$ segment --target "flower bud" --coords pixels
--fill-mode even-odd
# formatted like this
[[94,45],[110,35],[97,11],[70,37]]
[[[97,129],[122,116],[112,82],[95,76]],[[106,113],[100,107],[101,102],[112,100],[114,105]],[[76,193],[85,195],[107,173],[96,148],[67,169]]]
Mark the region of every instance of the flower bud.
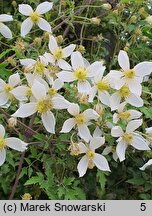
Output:
[[8,127],[11,128],[15,127],[17,124],[17,118],[13,117],[12,117],[8,119],[7,124],[8,122]]
[[63,40],[64,40],[62,35],[60,35],[56,37],[57,42],[60,46],[63,42]]
[[111,4],[107,3],[104,3],[102,6],[102,8],[107,10],[111,10],[112,8]]
[[74,156],[76,156],[80,154],[80,151],[78,143],[73,143],[73,141],[70,145],[69,149],[67,150],[69,150],[71,155]]
[[8,57],[7,60],[8,63],[12,65],[11,66],[15,67],[16,66],[16,62],[14,58],[10,57]]
[[95,25],[99,25],[101,20],[97,17],[94,17],[90,19],[91,23]]
[[137,20],[137,16],[133,15],[132,17],[131,15],[130,22],[131,23],[135,23]]
[[148,23],[148,24],[152,25],[152,15],[149,15],[146,19],[146,20]]
[[25,45],[23,40],[19,39],[16,43],[15,48],[20,51],[24,51],[25,49]]
[[11,3],[14,8],[18,7],[17,6],[17,2],[16,1],[12,1],[12,3]]
[[98,103],[99,104],[96,104],[94,108],[97,113],[101,116],[104,114],[104,109],[103,105]]
[[31,200],[32,198],[32,197],[29,193],[26,193],[22,196],[22,200]]
[[78,45],[76,50],[80,52],[82,54],[86,53],[85,52],[85,47],[82,45]]
[[40,37],[36,37],[34,40],[34,44],[39,47],[41,46],[41,38]]

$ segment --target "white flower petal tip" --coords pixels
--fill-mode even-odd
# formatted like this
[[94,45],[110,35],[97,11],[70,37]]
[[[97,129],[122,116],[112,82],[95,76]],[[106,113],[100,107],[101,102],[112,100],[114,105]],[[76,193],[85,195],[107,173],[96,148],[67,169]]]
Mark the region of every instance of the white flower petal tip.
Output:
[[151,159],[141,167],[139,169],[143,171],[148,167],[152,165],[152,159]]

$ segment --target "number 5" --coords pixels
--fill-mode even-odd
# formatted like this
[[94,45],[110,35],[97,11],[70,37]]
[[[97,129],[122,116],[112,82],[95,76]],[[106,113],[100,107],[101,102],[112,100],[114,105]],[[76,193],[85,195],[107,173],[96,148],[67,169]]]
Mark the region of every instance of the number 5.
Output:
[[141,211],[145,211],[146,209],[146,203],[141,203],[140,209]]

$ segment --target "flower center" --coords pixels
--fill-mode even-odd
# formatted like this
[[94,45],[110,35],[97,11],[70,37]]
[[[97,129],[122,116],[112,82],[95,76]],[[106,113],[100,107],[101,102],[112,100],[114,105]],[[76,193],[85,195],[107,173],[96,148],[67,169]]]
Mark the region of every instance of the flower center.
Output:
[[121,87],[121,89],[119,91],[121,97],[124,98],[128,97],[130,95],[130,91],[128,87],[126,86],[125,86]]
[[110,86],[109,85],[106,81],[102,80],[98,82],[97,85],[97,89],[100,91],[105,91],[109,90]]
[[39,101],[38,100],[37,107],[37,111],[42,114],[43,113],[45,113],[53,108],[53,105],[51,100],[49,99],[43,99]]
[[92,160],[92,158],[93,160],[95,155],[94,151],[93,151],[89,149],[88,151],[87,149],[86,155],[88,158]]
[[6,83],[5,88],[6,93],[9,93],[12,89],[12,88],[8,83],[7,85]]
[[40,75],[44,75],[43,74],[45,70],[45,66],[43,62],[42,64],[42,62],[38,60],[35,65],[35,72]]
[[50,96],[54,96],[57,92],[54,88],[50,88],[48,91],[48,92]]
[[75,122],[76,120],[77,125],[81,125],[85,123],[86,122],[86,118],[85,117],[82,113],[80,114],[75,117]]
[[26,91],[26,95],[27,97],[31,97],[32,96],[32,92],[31,88],[28,88]]
[[87,75],[86,69],[85,71],[83,68],[79,68],[75,70],[74,74],[77,80],[82,81],[86,79]]
[[123,136],[124,141],[129,144],[131,144],[133,137],[133,135],[129,133],[130,134],[127,133],[126,132]]
[[32,13],[30,17],[32,21],[32,22],[36,23],[40,20],[40,16],[36,11]]
[[126,78],[133,79],[135,76],[135,71],[132,69],[129,70],[125,72],[124,73]]
[[0,139],[0,150],[4,149],[6,145],[6,143],[5,139],[1,138]]
[[59,48],[53,52],[53,56],[54,56],[56,60],[62,59],[63,57],[63,52],[61,48]]
[[126,112],[121,112],[119,113],[119,117],[123,120],[128,120],[128,119],[131,115],[129,111],[124,111]]

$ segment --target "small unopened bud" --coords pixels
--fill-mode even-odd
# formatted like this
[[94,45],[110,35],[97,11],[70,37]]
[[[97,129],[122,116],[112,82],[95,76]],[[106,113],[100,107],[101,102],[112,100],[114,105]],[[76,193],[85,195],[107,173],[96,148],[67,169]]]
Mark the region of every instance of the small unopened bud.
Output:
[[26,193],[22,196],[22,200],[31,200],[32,198],[32,197],[29,193]]
[[34,40],[34,44],[39,47],[41,46],[41,38],[40,37],[36,37]]
[[145,14],[145,8],[143,7],[141,7],[138,11],[138,12],[141,16],[144,12]]
[[17,2],[16,1],[12,1],[12,3],[11,3],[14,8],[18,7],[17,6]]
[[48,32],[44,32],[43,37],[44,35],[44,41],[48,41],[49,40],[49,36],[52,35]]
[[60,35],[56,37],[57,42],[60,46],[62,44],[64,40],[62,35]]
[[98,103],[99,104],[96,104],[94,108],[97,113],[101,116],[104,114],[104,109],[103,105]]
[[116,9],[112,11],[113,15],[118,15],[119,11]]
[[131,23],[135,23],[137,20],[137,16],[133,15],[132,17],[131,15],[130,22]]
[[7,60],[8,63],[12,65],[11,66],[15,67],[16,66],[16,62],[14,58],[10,57],[8,57]]
[[25,45],[23,40],[19,39],[16,43],[15,48],[19,50],[20,51],[24,51],[25,49]]
[[102,6],[102,8],[107,10],[111,10],[112,7],[111,4],[107,3],[104,3]]
[[85,53],[85,47],[82,45],[78,45],[76,50],[83,54]]
[[71,155],[74,156],[76,156],[80,154],[80,151],[78,143],[73,143],[73,141],[70,145],[69,149],[67,150],[69,150]]
[[121,3],[117,4],[117,7],[118,11],[123,11],[125,7],[125,5]]
[[17,118],[13,117],[9,118],[7,122],[8,122],[8,127],[12,128],[16,126],[17,124]]
[[137,36],[141,36],[142,34],[142,32],[140,28],[136,28],[135,31],[135,35]]
[[101,18],[95,17],[94,17],[90,19],[91,23],[95,25],[99,25],[101,20],[99,19]]
[[152,25],[152,15],[151,15],[147,17],[146,20],[148,23],[148,24]]

